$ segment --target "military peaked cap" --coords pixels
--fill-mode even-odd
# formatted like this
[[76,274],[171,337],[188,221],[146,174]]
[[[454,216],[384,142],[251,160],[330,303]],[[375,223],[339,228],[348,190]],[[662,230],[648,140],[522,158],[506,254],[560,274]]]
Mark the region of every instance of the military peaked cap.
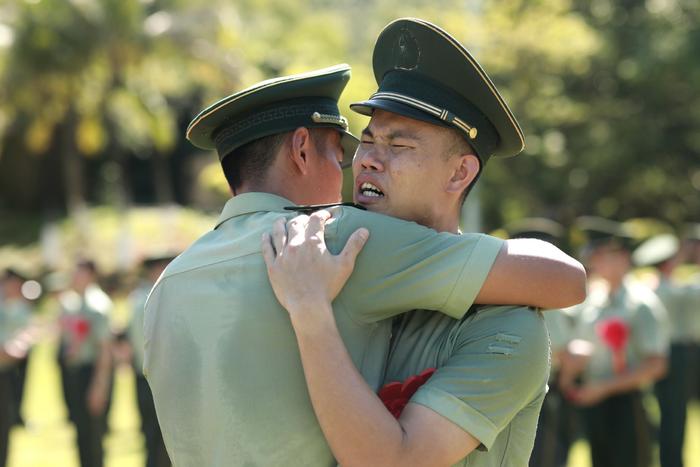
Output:
[[490,79],[468,50],[448,33],[435,25],[423,20],[411,18],[402,18],[394,21],[385,27],[378,37],[373,54],[373,67],[378,89],[368,100],[351,104],[351,108],[361,114],[371,115],[374,109],[380,109],[427,122],[456,129],[464,136],[484,163],[492,156],[515,156],[524,149],[524,139],[522,131],[514,116]]
[[510,238],[534,238],[543,240],[552,243],[557,244],[559,240],[563,237],[565,230],[562,225],[550,219],[544,218],[523,218],[512,222],[507,225],[505,230],[508,232]]
[[639,266],[651,266],[660,264],[674,257],[678,252],[680,248],[680,243],[677,237],[672,234],[660,234],[646,240],[638,247],[634,251],[632,256],[633,262]]
[[630,250],[632,247],[634,237],[627,226],[623,223],[603,218],[592,216],[582,216],[577,219],[574,227],[583,232],[586,238],[587,248],[595,248],[602,245],[610,243],[615,243],[624,248]]
[[347,119],[341,115],[338,106],[338,99],[350,78],[350,67],[344,64],[310,72],[266,80],[218,101],[200,112],[187,127],[186,138],[196,146],[203,149],[216,149],[221,161],[237,148],[260,138],[293,130],[299,127],[316,128],[335,128],[341,132],[344,155],[344,165],[350,162],[359,141],[348,130]]

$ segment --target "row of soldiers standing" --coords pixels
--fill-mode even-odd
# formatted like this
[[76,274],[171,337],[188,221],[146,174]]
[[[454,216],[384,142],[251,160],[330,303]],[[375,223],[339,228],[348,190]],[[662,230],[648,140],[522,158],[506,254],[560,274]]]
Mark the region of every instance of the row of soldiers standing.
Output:
[[[570,446],[582,434],[589,442],[593,467],[644,467],[660,463],[661,467],[683,467],[683,451],[688,400],[698,396],[700,387],[700,322],[697,318],[700,307],[700,226],[690,226],[683,245],[672,232],[655,235],[640,243],[630,223],[620,223],[598,218],[586,217],[578,220],[575,228],[587,238],[579,256],[587,269],[590,281],[587,299],[584,303],[566,310],[549,310],[544,313],[550,335],[553,361],[549,392],[542,407],[535,448],[529,465],[540,467],[566,466]],[[563,229],[550,221],[531,220],[513,228],[511,235],[537,237],[561,244]],[[653,428],[646,409],[652,394],[656,396],[659,409],[659,424]],[[653,438],[659,441],[659,461],[652,461]],[[681,276],[677,267],[683,261],[694,265],[681,270]]]
[[57,361],[61,376],[62,390],[69,420],[75,427],[79,459],[81,467],[101,467],[104,463],[103,439],[108,430],[107,421],[111,400],[115,362],[128,361],[134,368],[136,384],[136,395],[146,450],[146,465],[150,467],[170,466],[157,421],[151,393],[142,373],[143,355],[143,307],[149,291],[172,256],[154,256],[144,260],[141,280],[130,295],[131,316],[128,327],[120,332],[113,332],[110,321],[114,303],[98,284],[98,271],[93,261],[81,261],[76,264],[71,278],[67,283],[60,274],[48,275],[44,282],[52,303],[56,303],[60,311],[49,321],[32,315],[34,306],[23,287],[30,282],[26,276],[14,269],[7,269],[1,279],[2,289],[0,293],[0,467],[7,463],[10,432],[13,426],[24,423],[19,415],[27,362],[31,345],[41,339],[55,337],[59,339]]

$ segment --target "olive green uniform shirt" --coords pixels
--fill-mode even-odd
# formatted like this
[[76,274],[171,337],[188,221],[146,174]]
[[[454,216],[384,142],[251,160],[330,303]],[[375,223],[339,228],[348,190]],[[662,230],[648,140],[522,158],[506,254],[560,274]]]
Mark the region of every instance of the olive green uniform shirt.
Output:
[[561,310],[557,309],[553,309],[551,310],[546,310],[543,314],[549,337],[552,352],[564,350],[571,338],[572,325],[570,317]]
[[[571,339],[573,323],[570,315],[560,309],[551,309],[543,312],[544,319],[548,333],[551,351],[554,354],[566,350],[567,346]],[[557,372],[559,365],[555,358],[552,362],[549,382],[553,383],[557,376]]]
[[676,286],[676,295],[681,297],[678,298],[682,325],[677,325],[672,322],[672,341],[674,336],[677,338],[674,341],[680,340],[684,342],[692,342],[696,343],[700,342],[700,273],[692,277],[696,281],[690,283]]
[[453,422],[481,442],[481,446],[455,465],[462,466],[527,466],[533,446],[539,412],[545,395],[550,361],[547,331],[541,313],[530,308],[510,306],[473,307],[464,318],[456,320],[444,315],[418,310],[402,317],[395,331],[385,382],[401,381],[428,368],[438,368],[431,378],[413,395],[410,402],[425,406]]
[[587,299],[582,306],[578,315],[575,331],[575,336],[593,343],[593,352],[584,375],[585,379],[590,382],[604,381],[614,377],[613,352],[600,335],[600,324],[611,318],[619,318],[627,325],[629,332],[625,352],[626,368],[633,369],[641,364],[646,357],[668,355],[669,344],[668,320],[665,309],[656,295],[648,287],[625,280],[617,291],[609,295],[606,289],[599,287],[590,287]]
[[700,288],[689,286],[680,286],[665,278],[661,277],[658,286],[655,291],[667,311],[670,333],[670,340],[674,343],[689,343],[693,341],[693,334],[694,328],[698,325],[694,322],[698,316],[693,309],[693,304],[699,305]]
[[[306,388],[296,340],[287,312],[280,306],[270,286],[260,248],[262,232],[268,232],[276,219],[293,215],[282,209],[292,202],[267,193],[245,193],[229,200],[215,229],[202,237],[168,266],[148,298],[145,314],[145,374],[151,387],[166,446],[175,466],[327,466],[336,464],[315,417]],[[439,310],[458,319],[472,303],[502,245],[502,241],[485,235],[457,235],[442,233],[409,222],[352,208],[337,209],[336,218],[325,227],[325,239],[331,252],[340,252],[351,233],[360,227],[368,227],[371,236],[359,256],[353,274],[333,304],[338,328],[352,359],[372,388],[377,389],[381,381],[388,351],[392,316],[417,307]]]
[[66,291],[59,296],[59,301],[61,308],[61,338],[62,356],[64,363],[70,366],[77,366],[93,364],[99,356],[102,343],[110,338],[110,330],[109,319],[113,305],[111,300],[104,291],[94,284],[87,287],[85,293],[81,295],[72,290]]
[[[16,335],[19,331],[28,326],[31,318],[31,307],[29,303],[22,299],[7,300],[0,302],[0,345],[4,345]],[[14,363],[9,361],[4,363],[0,363],[0,370],[12,366]]]
[[132,347],[134,367],[139,371],[142,371],[144,358],[144,335],[143,330],[144,310],[147,299],[153,284],[145,281],[139,284],[132,292],[129,297],[129,302],[131,309],[131,315],[129,325],[127,331],[127,336]]

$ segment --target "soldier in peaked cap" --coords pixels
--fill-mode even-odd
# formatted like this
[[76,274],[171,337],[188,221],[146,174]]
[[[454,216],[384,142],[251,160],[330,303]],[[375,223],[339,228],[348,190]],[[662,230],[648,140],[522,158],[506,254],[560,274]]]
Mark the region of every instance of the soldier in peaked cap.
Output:
[[141,263],[141,280],[129,296],[129,302],[131,309],[131,315],[128,328],[121,343],[131,356],[136,382],[136,398],[141,420],[141,431],[144,437],[146,453],[146,467],[166,467],[171,465],[164,443],[160,427],[157,419],[151,390],[143,374],[144,333],[143,329],[144,307],[149,293],[167,265],[175,258],[176,253],[165,251],[159,251],[144,257]]
[[[687,279],[687,283],[691,288],[700,289],[700,223],[689,223],[684,226],[683,245],[683,258],[686,265],[695,269]],[[700,320],[693,320],[692,332],[693,339],[690,354],[690,363],[687,377],[690,382],[689,387],[690,398],[700,401]],[[690,304],[689,309],[697,313],[700,308],[700,301],[694,304]]]
[[61,331],[58,358],[64,396],[70,421],[75,425],[79,457],[81,467],[99,467],[103,465],[104,458],[103,437],[107,429],[107,415],[110,407],[113,375],[112,354],[112,338],[109,321],[113,306],[112,301],[97,283],[98,272],[94,261],[82,260],[75,265],[70,288],[59,295],[60,315],[59,322]]
[[[417,309],[395,322],[382,397],[391,411],[383,409],[371,386],[364,384],[347,353],[336,327],[325,283],[334,292],[338,280],[329,258],[328,269],[313,264],[324,264],[313,241],[307,254],[296,254],[283,237],[272,232],[275,255],[271,245],[265,251],[271,282],[280,302],[286,306],[295,328],[311,398],[324,432],[340,464],[363,465],[497,465],[506,457],[510,465],[526,465],[532,447],[539,408],[545,393],[548,368],[548,339],[542,318],[538,311],[518,306],[484,307],[449,315]],[[522,134],[512,114],[485,73],[463,46],[436,25],[417,19],[400,19],[386,26],[376,42],[373,63],[379,90],[367,100],[350,106],[353,110],[372,115],[354,159],[355,201],[370,210],[415,221],[444,233],[457,233],[462,202],[486,161],[492,156],[515,156],[522,148]],[[543,297],[550,294],[526,276],[539,268],[524,267],[521,284],[501,285],[498,291],[506,297],[498,303],[524,303],[515,296],[526,287]],[[312,221],[307,230],[288,223],[290,242],[303,245],[302,238],[316,238]],[[535,251],[555,247],[536,240],[516,240],[508,244],[512,252],[527,244]],[[336,318],[348,286],[358,273],[357,268],[335,302]],[[319,284],[316,291],[297,277],[300,269],[305,270],[310,283]],[[410,392],[435,368],[435,372],[411,398]],[[583,298],[584,291],[579,288],[575,298],[565,302],[568,306]],[[569,263],[583,280],[582,268],[573,260]],[[394,394],[404,379],[406,391]],[[393,419],[409,400],[399,420]]]
[[582,422],[591,447],[592,465],[596,467],[646,466],[650,464],[650,436],[647,416],[643,408],[641,390],[664,375],[667,366],[668,340],[666,311],[656,295],[645,286],[632,282],[626,277],[631,265],[630,252],[633,241],[625,224],[593,216],[578,219],[576,226],[588,236],[584,260],[592,277],[587,298],[577,314],[574,337],[592,343],[592,353],[582,375],[583,384],[579,387],[563,387],[574,403],[582,407]]
[[[148,297],[144,321],[145,345],[144,372],[153,392],[156,410],[168,452],[174,465],[330,465],[334,460],[310,404],[292,327],[270,287],[261,253],[260,237],[278,220],[285,220],[303,204],[330,203],[340,200],[341,162],[351,154],[342,150],[341,139],[348,138],[345,123],[337,108],[337,100],[351,73],[348,66],[337,67],[263,82],[216,103],[196,117],[188,129],[188,138],[199,147],[216,148],[235,196],[225,206],[217,226],[170,263]],[[502,241],[488,236],[443,234],[419,225],[349,207],[338,208],[324,236],[329,248],[338,253],[350,239],[345,255],[356,254],[362,241],[357,228],[366,227],[372,234],[341,297],[337,321],[351,357],[370,386],[376,389],[381,382],[391,327],[390,317],[413,308],[435,309],[459,318],[476,298],[499,302],[512,299],[496,292],[497,284],[517,284],[523,276],[514,265],[519,260],[505,249]],[[562,254],[551,252],[538,260],[543,270],[532,279],[544,284],[553,277],[564,282],[558,292],[540,298],[532,290],[521,291],[517,301],[571,300],[569,281],[579,280],[576,269],[561,259]]]
[[29,326],[31,315],[31,307],[29,301],[22,296],[21,287],[28,278],[21,272],[12,268],[7,268],[0,277],[0,466],[5,467],[7,458],[10,431],[15,422],[20,409],[15,405],[19,399],[16,393],[18,388],[19,366],[26,359],[26,355],[16,355],[7,349],[20,332]]
[[[543,313],[550,341],[552,366],[548,383],[549,388],[544,400],[538,421],[535,442],[529,465],[533,467],[562,467],[566,465],[570,446],[577,436],[576,429],[575,408],[565,397],[558,385],[559,372],[566,363],[566,350],[572,335],[573,317],[574,309],[564,309],[548,310]],[[562,225],[548,218],[535,217],[518,219],[507,224],[505,228],[510,238],[536,238],[560,246],[565,237],[565,230]]]
[[700,301],[700,288],[692,285],[682,285],[673,280],[673,273],[680,259],[680,241],[675,235],[668,233],[651,237],[634,250],[632,257],[636,266],[653,267],[657,273],[657,281],[654,285],[654,291],[667,310],[670,330],[670,350],[667,374],[655,386],[660,411],[659,444],[661,467],[682,467],[687,406],[690,390],[689,369],[692,361],[693,335],[694,323]]

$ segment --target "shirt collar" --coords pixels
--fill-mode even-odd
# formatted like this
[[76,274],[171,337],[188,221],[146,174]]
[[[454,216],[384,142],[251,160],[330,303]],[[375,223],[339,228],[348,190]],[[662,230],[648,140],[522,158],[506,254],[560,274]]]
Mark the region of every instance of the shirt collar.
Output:
[[270,193],[260,192],[248,192],[236,196],[230,199],[223,208],[215,229],[219,227],[224,222],[234,217],[257,212],[268,212],[273,211],[286,212],[283,207],[296,205],[287,199]]

